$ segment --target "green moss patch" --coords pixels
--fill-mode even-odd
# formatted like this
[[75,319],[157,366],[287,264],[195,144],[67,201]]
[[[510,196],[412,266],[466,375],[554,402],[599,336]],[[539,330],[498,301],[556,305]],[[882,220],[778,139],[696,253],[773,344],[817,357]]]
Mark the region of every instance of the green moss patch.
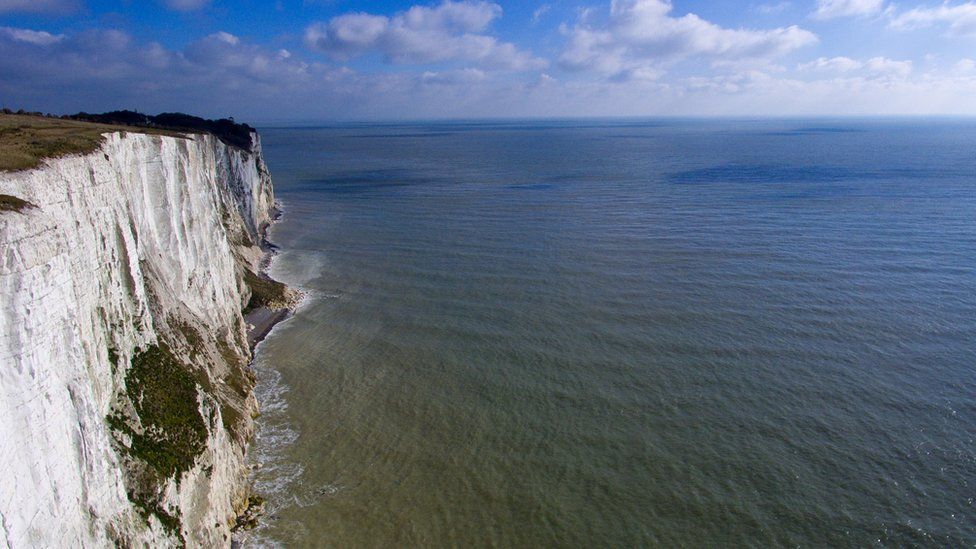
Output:
[[151,347],[135,355],[126,376],[126,392],[135,410],[143,431],[137,432],[117,413],[107,417],[110,427],[128,435],[131,439],[130,453],[152,467],[164,478],[176,476],[192,468],[197,458],[204,450],[207,433],[206,424],[198,409],[197,384],[193,376],[165,345]]
[[[167,322],[175,337],[164,343],[140,350],[132,357],[125,372],[125,392],[118,395],[116,404],[106,420],[124,458],[126,485],[129,499],[147,523],[153,523],[151,516],[180,544],[184,544],[182,517],[176,509],[171,510],[162,503],[163,488],[172,478],[178,485],[183,474],[195,466],[206,448],[209,425],[199,409],[200,392],[212,396],[220,407],[224,427],[231,437],[244,442],[247,434],[246,402],[254,382],[253,375],[247,368],[247,358],[219,333],[213,336],[200,331],[190,324],[172,316]],[[106,352],[113,367],[124,367],[126,361],[118,350],[110,345]],[[212,336],[221,358],[206,352]],[[222,383],[208,377],[208,371],[222,372]],[[226,361],[227,370],[209,361]],[[212,474],[213,464],[203,468],[204,474]],[[185,359],[187,351],[192,358]]]
[[182,541],[181,546],[186,547],[185,540],[182,535],[182,522],[179,517],[175,517],[167,512],[154,502],[143,501],[143,498],[129,494],[129,499],[135,506],[143,518],[148,522],[150,516],[155,516],[159,521],[167,532]]
[[250,289],[252,293],[250,300],[244,311],[246,313],[260,307],[264,307],[275,308],[284,306],[287,301],[287,288],[284,284],[253,272],[246,270],[244,274],[245,282]]
[[35,207],[34,205],[27,201],[11,195],[0,194],[0,211],[11,211],[21,213],[26,209]]
[[[131,419],[117,409],[105,419],[118,443],[134,461],[127,473],[128,498],[147,522],[150,516],[155,516],[166,531],[185,545],[180,517],[172,515],[159,504],[160,490],[166,479],[174,477],[178,483],[182,473],[192,468],[205,447],[207,432],[205,421],[198,409],[198,385],[188,368],[163,344],[140,351],[133,356],[125,380],[127,397],[137,417]],[[109,348],[109,358],[115,365],[119,360],[117,350]],[[122,435],[128,437],[130,444],[126,447]],[[139,428],[132,427],[137,418]]]
[[195,360],[203,353],[204,345],[204,340],[198,331],[188,323],[172,318],[170,320],[171,325],[181,333],[189,348],[190,357]]

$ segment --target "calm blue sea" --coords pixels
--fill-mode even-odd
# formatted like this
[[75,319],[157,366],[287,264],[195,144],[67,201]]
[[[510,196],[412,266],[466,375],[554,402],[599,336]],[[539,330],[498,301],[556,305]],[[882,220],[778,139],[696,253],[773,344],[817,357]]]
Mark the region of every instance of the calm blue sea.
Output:
[[272,269],[279,278],[310,291],[308,302],[261,346],[256,364],[264,412],[253,451],[257,488],[268,496],[270,513],[253,542],[301,547],[776,546],[975,546],[976,530],[976,120],[911,120],[656,121],[652,120],[364,125],[262,129],[266,158],[287,213],[271,234],[282,250]]

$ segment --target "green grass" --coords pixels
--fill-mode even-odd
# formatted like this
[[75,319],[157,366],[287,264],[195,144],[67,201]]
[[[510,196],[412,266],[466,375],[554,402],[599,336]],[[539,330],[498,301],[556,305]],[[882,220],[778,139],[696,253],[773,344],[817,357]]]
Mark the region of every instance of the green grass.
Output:
[[123,131],[180,136],[184,134],[171,131],[100,124],[31,115],[11,114],[0,114],[0,171],[14,171],[35,168],[46,158],[55,158],[72,154],[86,154],[94,151],[103,143],[105,133]]

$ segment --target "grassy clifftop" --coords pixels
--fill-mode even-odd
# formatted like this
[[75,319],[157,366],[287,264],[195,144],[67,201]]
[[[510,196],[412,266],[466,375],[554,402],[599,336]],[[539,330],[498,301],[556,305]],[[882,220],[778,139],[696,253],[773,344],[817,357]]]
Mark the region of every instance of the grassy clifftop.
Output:
[[152,116],[130,111],[117,111],[101,114],[81,113],[61,118],[32,114],[10,114],[6,111],[0,114],[0,171],[11,171],[35,168],[45,159],[74,154],[85,154],[96,150],[103,141],[103,133],[124,131],[175,136],[183,136],[190,133],[210,133],[228,145],[247,150],[251,148],[251,133],[253,128],[245,124],[239,124],[230,119],[210,120],[181,113],[168,113]]
[[71,154],[85,154],[96,150],[103,141],[103,133],[119,131],[130,131],[146,133],[161,133],[169,135],[180,135],[171,131],[94,123],[31,115],[11,114],[0,114],[0,171],[9,171],[29,169],[37,167],[43,159],[54,158]]

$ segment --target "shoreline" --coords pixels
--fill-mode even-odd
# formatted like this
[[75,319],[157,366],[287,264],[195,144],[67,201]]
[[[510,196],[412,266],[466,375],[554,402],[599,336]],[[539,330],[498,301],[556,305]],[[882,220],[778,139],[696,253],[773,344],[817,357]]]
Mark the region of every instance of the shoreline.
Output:
[[[304,296],[304,292],[285,285],[287,295],[283,306],[279,307],[260,306],[242,313],[246,327],[248,344],[252,352],[251,366],[254,360],[253,355],[258,344],[266,338],[275,325],[288,319],[294,312]],[[272,277],[269,272],[272,261],[277,254],[278,248],[268,237],[268,229],[282,217],[283,211],[281,204],[276,201],[273,207],[271,218],[259,231],[260,241],[258,245],[264,253],[258,264],[257,276],[263,279],[283,284]]]
[[245,322],[247,323],[248,331],[247,337],[249,346],[253,353],[259,343],[263,341],[271,331],[275,325],[287,319],[294,311],[290,308],[272,309],[265,307],[260,307],[251,311],[244,315]]
[[[245,322],[246,336],[252,354],[247,367],[253,371],[258,346],[271,332],[276,325],[290,318],[306,296],[305,292],[290,287],[274,279],[269,272],[273,259],[277,254],[278,248],[268,237],[268,229],[284,215],[281,204],[276,201],[273,207],[271,218],[259,231],[260,240],[258,245],[264,253],[258,264],[257,277],[284,285],[285,289],[285,299],[282,307],[259,306],[242,314]],[[247,539],[247,532],[255,528],[264,511],[265,497],[253,490],[253,486],[249,484],[248,489],[247,503],[236,519],[236,524],[232,529],[231,548],[241,548]],[[254,441],[252,436],[247,445],[249,451]],[[248,479],[251,475],[252,463],[248,469]],[[258,402],[259,410],[262,403]]]

